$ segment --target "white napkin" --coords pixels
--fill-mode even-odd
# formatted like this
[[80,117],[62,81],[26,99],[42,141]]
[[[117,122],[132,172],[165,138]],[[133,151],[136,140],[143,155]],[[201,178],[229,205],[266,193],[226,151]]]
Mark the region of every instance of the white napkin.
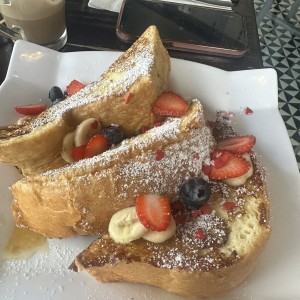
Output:
[[102,9],[110,11],[119,13],[122,4],[122,0],[90,0],[87,6],[98,9]]
[[[88,6],[94,8],[99,9],[103,9],[119,13],[123,1],[121,0],[89,0]],[[207,4],[205,4],[205,0],[201,5],[201,1],[193,0],[164,0],[164,2],[170,2],[186,4],[196,4],[200,6],[212,7],[216,7],[228,10],[232,9],[231,8],[231,1],[229,0],[219,0],[219,5],[212,4],[208,4],[211,2],[213,3],[215,1],[207,1]],[[221,5],[223,4],[224,6]]]

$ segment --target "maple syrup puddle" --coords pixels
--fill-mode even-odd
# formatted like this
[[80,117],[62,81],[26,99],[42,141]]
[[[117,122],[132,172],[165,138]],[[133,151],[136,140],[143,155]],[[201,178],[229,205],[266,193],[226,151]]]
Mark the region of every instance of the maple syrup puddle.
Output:
[[49,248],[46,237],[42,236],[42,235],[29,230],[23,228],[19,228],[15,226],[10,237],[6,246],[3,253],[3,259],[24,259],[29,258],[34,255],[37,251],[46,252]]

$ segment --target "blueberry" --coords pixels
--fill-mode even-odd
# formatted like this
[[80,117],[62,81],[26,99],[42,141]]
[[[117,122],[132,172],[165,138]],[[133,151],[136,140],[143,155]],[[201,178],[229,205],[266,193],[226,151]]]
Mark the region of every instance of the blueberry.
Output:
[[55,103],[62,101],[64,99],[64,95],[61,89],[57,86],[54,86],[50,89],[48,97],[49,97],[50,101],[51,100],[53,104],[57,104]]
[[210,197],[211,193],[211,191],[209,183],[201,178],[192,178],[187,181],[180,187],[180,191],[179,194],[186,207],[188,211],[196,210],[198,209],[205,204],[206,204]]
[[123,141],[124,137],[124,135],[120,127],[116,125],[112,125],[107,127],[102,130],[102,134],[106,136],[109,142],[110,146],[118,144]]

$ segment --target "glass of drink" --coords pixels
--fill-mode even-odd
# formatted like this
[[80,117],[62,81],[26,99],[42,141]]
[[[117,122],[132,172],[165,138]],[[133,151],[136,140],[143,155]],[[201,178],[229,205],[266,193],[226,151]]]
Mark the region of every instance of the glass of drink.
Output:
[[[65,0],[0,0],[0,12],[5,21],[8,30],[12,31],[22,39],[57,50],[63,47],[67,40],[67,33],[65,19]],[[5,30],[2,25],[1,31]]]

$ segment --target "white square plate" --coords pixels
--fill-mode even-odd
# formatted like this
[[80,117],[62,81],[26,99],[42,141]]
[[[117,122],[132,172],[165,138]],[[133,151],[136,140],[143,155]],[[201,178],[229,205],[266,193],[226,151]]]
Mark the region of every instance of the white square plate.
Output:
[[[201,99],[209,119],[213,118],[217,110],[227,111],[236,114],[232,121],[240,134],[254,134],[258,140],[254,150],[260,155],[262,164],[266,167],[269,193],[272,211],[272,236],[254,271],[245,283],[221,299],[300,299],[300,241],[299,237],[300,227],[300,177],[292,147],[284,124],[278,111],[277,86],[277,76],[273,69],[265,69],[228,72],[201,64],[176,59],[172,59],[171,89],[185,96]],[[69,271],[68,267],[79,252],[89,244],[92,238],[78,237],[70,239],[49,241],[50,250],[45,253],[36,253],[30,260],[0,261],[0,299],[116,299],[183,299],[154,287],[124,283],[101,284],[85,273],[76,273]],[[42,102],[48,103],[48,92],[51,86],[58,85],[63,89],[73,78],[85,83],[96,80],[120,54],[119,52],[92,52],[60,53],[26,42],[18,41],[15,45],[6,79],[0,88],[0,126],[15,122],[19,118],[13,107],[19,105]],[[12,217],[10,209],[11,197],[8,187],[20,177],[15,167],[0,163],[0,241],[0,250],[3,248],[12,227]],[[247,106],[253,110],[253,114],[247,116],[244,111]]]

